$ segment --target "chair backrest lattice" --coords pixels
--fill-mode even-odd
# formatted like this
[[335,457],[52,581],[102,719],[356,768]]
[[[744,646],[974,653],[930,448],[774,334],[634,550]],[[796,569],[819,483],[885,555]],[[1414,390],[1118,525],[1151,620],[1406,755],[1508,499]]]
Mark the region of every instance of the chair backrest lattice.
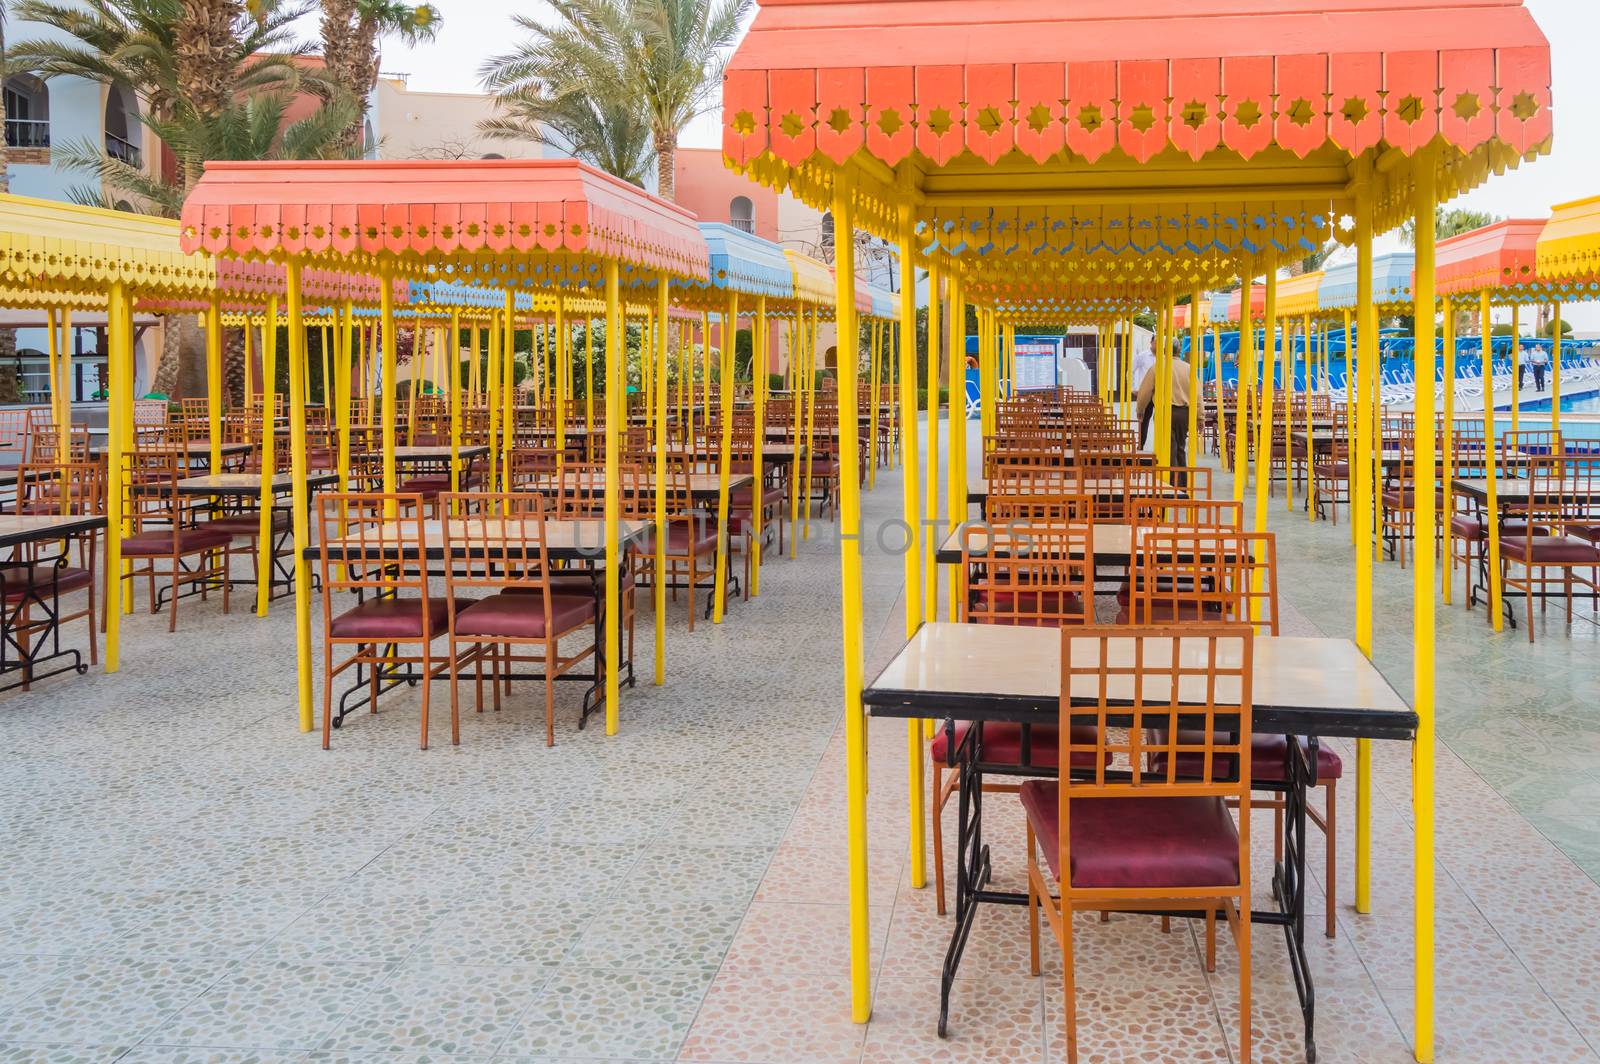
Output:
[[960,619],[965,622],[1034,627],[1052,627],[1089,624],[1093,619],[1093,524],[1087,520],[1062,523],[1010,524],[1003,526],[971,525],[962,530],[962,555],[963,593],[959,605]]

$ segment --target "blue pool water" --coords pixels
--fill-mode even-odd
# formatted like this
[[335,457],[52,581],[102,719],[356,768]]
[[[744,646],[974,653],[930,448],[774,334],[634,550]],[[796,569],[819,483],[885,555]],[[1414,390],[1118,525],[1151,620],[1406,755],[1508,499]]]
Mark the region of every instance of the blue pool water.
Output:
[[[1586,391],[1565,395],[1561,398],[1561,412],[1595,413],[1600,411],[1600,391]],[[1525,412],[1552,411],[1552,402],[1550,398],[1520,403],[1520,409]],[[1509,406],[1501,406],[1496,409],[1509,409]]]

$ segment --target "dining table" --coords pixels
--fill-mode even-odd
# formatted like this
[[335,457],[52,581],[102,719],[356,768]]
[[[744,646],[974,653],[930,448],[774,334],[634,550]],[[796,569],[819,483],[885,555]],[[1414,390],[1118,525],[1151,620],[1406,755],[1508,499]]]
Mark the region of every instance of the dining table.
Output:
[[[990,852],[983,835],[984,780],[987,775],[1046,775],[1049,771],[1028,766],[1032,727],[1061,724],[1073,706],[1098,704],[1095,677],[1083,677],[1083,686],[1067,692],[1068,706],[1062,706],[1063,638],[1086,638],[1067,629],[931,621],[921,627],[863,691],[862,700],[873,717],[908,719],[942,718],[950,767],[959,774],[955,913],[941,975],[938,1031],[947,1036],[950,993],[967,942],[983,905],[1027,905],[1027,894],[992,888]],[[1315,980],[1305,952],[1307,791],[1316,784],[1317,746],[1326,737],[1405,741],[1416,738],[1419,717],[1350,639],[1259,635],[1254,637],[1251,661],[1251,724],[1254,732],[1290,737],[1281,788],[1284,823],[1282,857],[1275,861],[1271,884],[1275,908],[1251,911],[1252,922],[1282,927],[1303,1019],[1306,1060],[1315,1064]],[[1179,648],[1180,662],[1203,673],[1179,680],[1178,703],[1206,704],[1205,640],[1196,640]],[[985,758],[984,724],[1009,723],[1022,726],[1022,757],[992,762]],[[1108,654],[1112,667],[1131,666],[1136,640],[1112,634]],[[1111,677],[1111,698],[1131,680]],[[1093,712],[1072,721],[1093,724]],[[1219,656],[1218,667],[1239,666]],[[958,735],[958,721],[972,724]],[[1167,664],[1147,657],[1147,665]],[[1116,630],[1100,628],[1095,637]]]
[[[22,673],[19,679],[0,685],[0,690],[7,690],[65,673],[85,674],[88,667],[80,650],[60,645],[60,587],[54,579],[40,580],[41,575],[65,565],[73,538],[106,529],[107,521],[105,514],[70,514],[24,515],[0,515],[0,551],[16,555],[16,561],[0,565],[0,677]],[[61,663],[42,672],[40,667],[53,662]]]

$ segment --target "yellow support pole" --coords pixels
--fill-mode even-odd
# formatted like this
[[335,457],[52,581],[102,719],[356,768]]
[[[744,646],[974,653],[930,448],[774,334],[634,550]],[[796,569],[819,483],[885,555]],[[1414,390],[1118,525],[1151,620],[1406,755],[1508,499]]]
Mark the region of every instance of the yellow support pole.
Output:
[[443,348],[449,359],[448,376],[451,460],[451,490],[458,493],[461,489],[461,458],[460,454],[462,423],[460,365],[459,351],[460,321],[460,310],[453,308],[450,313],[450,324],[448,342]]
[[415,445],[416,416],[417,398],[421,382],[421,368],[426,348],[424,331],[420,311],[413,317],[410,387],[408,391],[407,414],[407,446]]
[[1552,333],[1551,383],[1552,429],[1558,434],[1561,430],[1561,367],[1563,340],[1562,335],[1562,313],[1560,304],[1556,302],[1553,306]]
[[[60,339],[58,328],[57,310],[47,307],[48,356],[48,397],[52,420],[58,433],[58,446],[64,448],[69,437],[66,431],[67,426],[62,417],[60,361],[59,355]],[[58,461],[66,461],[66,453],[64,449],[58,453]],[[63,502],[67,501],[67,495],[63,491]]]
[[594,389],[593,370],[594,348],[593,340],[594,332],[594,319],[585,317],[585,358],[584,362],[585,384],[585,425],[586,433],[592,433],[594,422]]
[[219,473],[221,467],[223,384],[223,351],[221,297],[219,293],[213,292],[208,302],[205,321],[206,342],[208,435],[210,447],[210,473]]
[[1237,369],[1234,455],[1233,468],[1233,499],[1243,503],[1249,473],[1249,439],[1252,434],[1252,420],[1253,410],[1250,394],[1255,372],[1255,334],[1252,312],[1253,273],[1247,272],[1243,278],[1239,330],[1239,350],[1236,356]]
[[1442,434],[1442,518],[1439,522],[1443,540],[1441,554],[1444,561],[1442,580],[1442,598],[1445,605],[1452,603],[1453,566],[1453,537],[1451,523],[1453,511],[1454,449],[1453,445],[1456,360],[1455,343],[1454,308],[1452,300],[1447,297],[1443,301],[1443,363],[1445,383],[1443,397]]
[[337,364],[335,383],[336,407],[338,421],[337,488],[339,492],[349,491],[350,440],[352,403],[352,343],[360,340],[359,334],[352,338],[351,331],[354,324],[353,304],[347,300],[340,313],[335,345]]
[[[397,338],[395,334],[395,308],[393,295],[392,268],[380,259],[379,269],[380,285],[380,331],[381,354],[380,373],[382,385],[381,408],[382,460],[383,491],[392,494],[397,489],[395,420],[397,415],[396,381],[397,369]],[[388,507],[386,516],[392,517],[394,507]]]
[[[1484,475],[1487,481],[1487,538],[1490,618],[1494,632],[1503,631],[1503,617],[1499,527],[1495,412],[1490,387],[1485,384],[1483,412],[1485,443]],[[1486,382],[1492,380],[1492,318],[1489,292],[1485,290],[1480,295],[1481,334],[1483,338],[1483,375]]]
[[797,306],[790,324],[790,352],[786,369],[793,412],[793,437],[801,451],[797,451],[789,470],[790,510],[790,559],[796,558],[799,533],[799,514],[801,478],[804,469],[809,463],[809,439],[804,422],[804,397],[799,387],[803,364],[803,308]]
[[[1356,368],[1354,429],[1350,465],[1351,489],[1351,519],[1355,548],[1355,640],[1362,653],[1370,659],[1373,652],[1372,570],[1376,540],[1374,521],[1376,497],[1375,463],[1379,444],[1375,436],[1375,391],[1379,377],[1376,309],[1373,302],[1373,199],[1370,160],[1358,161],[1355,213],[1355,237],[1357,252],[1356,345],[1351,344],[1347,327],[1347,360],[1353,351]],[[1370,740],[1357,739],[1355,874],[1357,912],[1370,913],[1371,883],[1371,853],[1372,769]]]
[[[928,303],[926,339],[927,478],[925,499],[926,520],[921,533],[924,545],[923,564],[924,581],[923,618],[929,623],[938,619],[938,590],[936,553],[939,536],[939,506],[940,422],[939,369],[941,349],[941,273],[931,262],[928,271]],[[914,466],[910,472],[915,475]]]
[[108,480],[107,491],[107,530],[105,550],[105,671],[116,674],[120,667],[120,619],[123,612],[123,593],[121,541],[129,533],[125,510],[125,454],[130,426],[126,423],[127,407],[123,399],[123,392],[131,393],[133,383],[131,378],[132,344],[131,302],[123,281],[113,281],[109,289],[107,309],[109,428],[107,443]]
[[[753,428],[754,450],[751,516],[754,532],[751,539],[750,594],[752,598],[759,596],[764,531],[764,449],[766,445],[765,411],[769,386],[768,349],[770,330],[767,314],[767,296],[758,296],[752,332],[752,384],[754,407],[754,424]],[[661,391],[665,394],[665,372],[663,367]]]
[[63,308],[60,315],[61,333],[61,363],[59,379],[61,383],[61,406],[60,423],[64,430],[70,430],[72,422],[73,364],[73,329],[71,323],[71,308]]
[[[1277,369],[1278,327],[1277,308],[1277,251],[1269,244],[1264,254],[1265,289],[1264,342],[1260,389],[1258,426],[1254,443],[1255,506],[1254,525],[1255,532],[1265,532],[1267,528],[1268,492],[1271,478],[1270,459],[1274,427],[1275,380]],[[1258,619],[1259,599],[1252,598],[1252,620]]]
[[1436,171],[1431,150],[1422,156],[1414,177],[1416,277],[1414,287],[1417,351],[1416,404],[1419,420],[1415,446],[1415,533],[1417,549],[1414,553],[1414,673],[1413,706],[1419,720],[1413,754],[1414,870],[1414,957],[1415,1057],[1425,1064],[1433,1059],[1434,979],[1434,790],[1436,557],[1432,542],[1435,523],[1436,433],[1421,423],[1435,418],[1435,243]]
[[[500,314],[492,314],[489,322],[487,339],[485,392],[487,405],[489,486],[490,491],[498,489],[501,484],[500,473],[500,446],[501,424],[500,384],[503,375],[500,368],[502,339],[504,331]],[[505,302],[509,304],[512,298],[507,292]]]
[[243,409],[247,413],[253,409],[254,386],[253,382],[255,353],[253,349],[251,320],[248,314],[244,317],[243,330],[244,339],[243,380]]
[[654,546],[652,591],[653,599],[655,651],[654,683],[659,686],[665,683],[666,551],[667,528],[666,519],[666,497],[668,436],[667,427],[669,399],[665,384],[668,364],[669,296],[669,279],[664,273],[657,278],[655,326],[661,331],[653,354],[661,384],[656,393],[653,507],[654,533],[652,538]]
[[[1347,307],[1342,311],[1344,356],[1346,361],[1344,378],[1346,395],[1345,412],[1347,445],[1350,449],[1347,462],[1347,473],[1352,491],[1355,483],[1355,462],[1359,459],[1355,445],[1356,437],[1357,406],[1355,381],[1356,377],[1356,350],[1353,340],[1351,310]],[[1349,522],[1352,545],[1356,545],[1358,523],[1355,519],[1353,505]]]
[[[948,373],[950,384],[949,464],[947,483],[947,522],[949,530],[953,532],[964,522],[967,512],[966,442],[969,425],[966,406],[965,379],[966,359],[966,316],[965,292],[960,274],[951,273],[949,289],[950,322],[948,344]],[[957,621],[961,573],[953,566],[949,573],[949,620]]]
[[263,406],[258,539],[257,584],[257,615],[264,617],[268,614],[274,570],[273,547],[274,531],[272,527],[276,457],[275,396],[278,298],[273,296],[269,298],[263,332],[262,357],[262,400]]
[[1198,289],[1191,294],[1189,317],[1190,333],[1189,359],[1190,379],[1190,398],[1187,453],[1189,465],[1199,465],[1201,442],[1200,428],[1205,406],[1203,397],[1201,369],[1204,355],[1199,315],[1202,293]]
[[1511,335],[1510,339],[1511,375],[1511,431],[1516,434],[1520,429],[1520,306],[1514,302],[1511,307]]
[[817,342],[817,323],[819,308],[813,307],[803,328],[805,357],[802,386],[805,396],[805,444],[806,456],[802,491],[803,527],[795,539],[803,538],[809,540],[811,517],[811,500],[815,423],[816,364]]
[[[724,615],[726,600],[726,584],[729,556],[729,519],[731,456],[731,432],[733,413],[735,346],[738,312],[738,293],[730,288],[723,319],[719,382],[721,420],[718,471],[719,484],[717,508],[717,568],[714,580],[713,601],[713,624],[721,624]],[[759,488],[754,497],[759,498]]]
[[[294,545],[295,624],[297,660],[297,684],[300,731],[309,733],[313,727],[311,622],[311,564],[304,554],[310,544],[309,510],[310,502],[307,478],[306,417],[308,363],[301,288],[302,264],[297,258],[286,263],[286,283],[291,476],[291,521]],[[270,527],[272,497],[264,492],[261,507]]]
[[615,258],[605,262],[606,337],[605,350],[606,364],[605,475],[604,506],[606,564],[604,594],[605,608],[605,730],[607,735],[615,735],[618,727],[620,700],[619,667],[620,659],[620,566],[624,559],[619,547],[620,499],[620,430],[625,415],[624,330],[620,291],[620,266]]
[[[515,411],[516,399],[515,376],[515,309],[512,291],[505,292],[504,312],[502,318],[503,334],[501,348],[500,372],[502,376],[499,398],[501,405],[501,457],[500,466],[503,486],[509,491],[511,483],[512,459],[515,443]],[[530,374],[534,371],[530,338]]]
[[843,238],[837,241],[836,282],[837,347],[838,353],[840,540],[847,774],[847,826],[849,871],[852,1020],[864,1024],[871,1014],[871,985],[866,798],[867,724],[861,701],[863,677],[859,483],[859,434],[857,377],[858,339],[854,301],[854,205],[846,176],[835,181],[833,214]]
[[331,412],[332,408],[330,388],[330,344],[332,331],[328,325],[323,325],[320,332],[321,346],[321,374],[323,405],[325,409]]
[[870,399],[869,420],[869,443],[868,484],[869,490],[875,487],[877,464],[877,449],[879,410],[881,396],[880,385],[880,351],[882,336],[882,322],[873,321],[871,325],[871,332],[869,358]]
[[[1171,377],[1169,312],[1167,303],[1164,296],[1163,301],[1156,307],[1156,329],[1153,352],[1155,356],[1152,398],[1153,413],[1152,422],[1155,435],[1154,448],[1159,465],[1171,465],[1170,439],[1170,383]],[[1142,388],[1142,380],[1134,383],[1135,389]]]
[[556,369],[555,378],[556,399],[554,416],[556,457],[558,473],[564,469],[566,442],[566,419],[569,394],[569,361],[566,342],[566,324],[564,295],[558,290],[555,299],[555,332],[554,355]]
[[[905,588],[905,631],[907,639],[913,636],[923,621],[922,587],[923,537],[919,491],[919,451],[916,427],[916,353],[915,349],[916,291],[915,265],[912,257],[915,217],[913,205],[906,203],[898,207],[899,265],[899,387],[898,404],[902,414],[902,501],[907,540],[903,556]],[[926,886],[925,760],[922,720],[907,720],[907,732],[910,883],[915,890]]]

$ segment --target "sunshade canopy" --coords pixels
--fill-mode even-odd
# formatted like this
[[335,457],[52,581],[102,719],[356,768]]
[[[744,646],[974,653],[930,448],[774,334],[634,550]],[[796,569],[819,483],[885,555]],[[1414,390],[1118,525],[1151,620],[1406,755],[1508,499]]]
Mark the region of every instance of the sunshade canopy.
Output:
[[247,259],[298,260],[308,265],[355,264],[360,268],[392,268],[399,276],[518,288],[594,287],[602,283],[604,261],[620,262],[637,284],[648,273],[705,279],[709,257],[691,213],[575,160],[480,160],[467,161],[211,163],[184,206],[181,235],[184,248]]
[[[1393,252],[1374,257],[1372,271],[1373,303],[1381,308],[1408,307],[1413,303],[1412,282],[1416,256],[1411,252]],[[1357,307],[1357,263],[1351,262],[1330,267],[1325,271],[1318,298],[1323,309],[1338,311]]]
[[1600,279],[1600,195],[1557,205],[1536,242],[1536,270],[1540,277],[1554,281],[1578,281]]
[[794,292],[793,274],[783,248],[778,244],[724,223],[702,222],[698,227],[708,249],[710,275],[708,285],[721,289],[729,289],[749,296],[765,296],[776,299],[791,299]]
[[1279,282],[1276,308],[1279,315],[1285,317],[1315,316],[1320,310],[1318,294],[1323,277],[1321,270],[1285,278]]
[[1412,215],[1417,166],[1432,167],[1442,200],[1547,147],[1551,130],[1548,43],[1520,0],[1322,0],[1313,11],[1261,0],[1005,0],[981,5],[952,0],[767,0],[729,67],[723,99],[724,154],[732,166],[821,207],[830,205],[835,179],[848,170],[862,227],[893,238],[900,204],[912,204],[921,253],[979,260],[974,266],[1048,282],[1069,273],[1114,284],[1157,280],[1182,293],[1211,282],[1199,276],[1274,248],[1290,257],[1331,237],[1347,239],[1357,181],[1369,181],[1380,231]]
[[790,266],[794,295],[798,302],[831,305],[836,297],[832,272],[828,265],[809,256],[786,249],[785,254]]

